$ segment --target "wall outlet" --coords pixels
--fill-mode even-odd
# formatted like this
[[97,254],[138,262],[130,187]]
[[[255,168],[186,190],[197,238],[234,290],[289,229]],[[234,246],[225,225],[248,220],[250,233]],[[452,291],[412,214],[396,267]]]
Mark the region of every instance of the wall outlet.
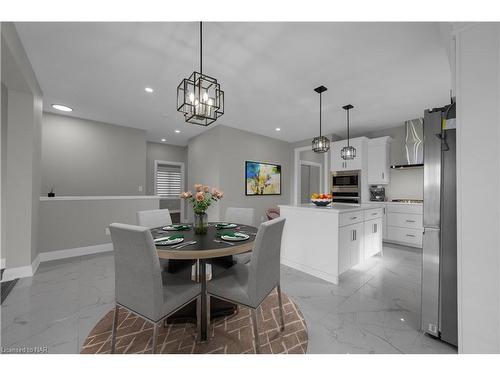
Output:
[[141,184],[138,188],[138,191],[141,192],[143,191],[143,187]]
[[110,235],[110,232],[109,227],[106,227],[105,230],[105,235]]

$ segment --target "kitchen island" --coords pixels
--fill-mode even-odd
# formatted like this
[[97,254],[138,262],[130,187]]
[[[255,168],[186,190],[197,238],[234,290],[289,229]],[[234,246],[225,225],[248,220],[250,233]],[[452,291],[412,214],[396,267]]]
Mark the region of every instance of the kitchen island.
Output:
[[282,243],[281,262],[285,265],[307,273],[335,284],[339,284],[339,276],[344,272],[374,255],[382,252],[382,223],[383,209],[371,204],[352,205],[334,204],[324,207],[318,207],[313,204],[294,205],[280,205],[281,216],[286,218],[286,223],[283,234]]

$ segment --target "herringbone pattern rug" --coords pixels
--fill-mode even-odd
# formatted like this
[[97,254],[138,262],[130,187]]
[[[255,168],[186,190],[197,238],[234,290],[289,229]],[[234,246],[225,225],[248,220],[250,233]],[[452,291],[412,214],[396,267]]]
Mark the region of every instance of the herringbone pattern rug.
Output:
[[[180,324],[170,324],[160,328],[157,353],[183,354],[201,354],[208,353],[231,354],[242,353],[246,354],[255,353],[252,324],[249,309],[240,306],[238,311],[235,315],[214,320],[210,326],[209,339],[206,343],[196,343],[196,326],[190,323]],[[306,353],[308,341],[307,327],[300,311],[294,303],[283,293],[283,298],[285,318],[285,332],[279,332],[279,311],[277,294],[275,290],[263,303],[258,311],[259,331],[261,346],[261,353],[276,354],[302,354]],[[120,308],[116,345],[116,353],[151,353],[152,341],[152,324],[125,310]],[[90,333],[84,343],[80,353],[110,353],[110,345],[113,311],[110,311],[100,320]]]

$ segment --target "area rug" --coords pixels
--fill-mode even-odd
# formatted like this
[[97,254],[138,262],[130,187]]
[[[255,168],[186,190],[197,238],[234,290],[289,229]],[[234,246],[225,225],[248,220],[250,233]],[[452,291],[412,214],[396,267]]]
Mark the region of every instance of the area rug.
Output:
[[[248,354],[255,353],[255,349],[253,337],[253,327],[249,309],[241,306],[234,315],[213,320],[210,326],[208,342],[196,343],[196,328],[193,323],[171,324],[161,327],[159,331],[157,353],[167,354]],[[257,314],[261,347],[261,354],[306,354],[308,342],[307,326],[300,310],[287,295],[283,294],[285,329],[283,333],[279,331],[279,311],[277,294],[275,290],[263,302]],[[124,309],[120,309],[115,353],[137,354],[144,353],[151,353],[152,343],[152,324],[133,314]],[[81,354],[91,354],[110,353],[111,330],[114,311],[110,311],[100,320],[87,337],[81,350]]]

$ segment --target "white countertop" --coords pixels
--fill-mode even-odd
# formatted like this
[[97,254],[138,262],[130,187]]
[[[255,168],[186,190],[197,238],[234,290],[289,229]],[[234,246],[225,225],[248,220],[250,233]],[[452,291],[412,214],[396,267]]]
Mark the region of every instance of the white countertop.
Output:
[[396,202],[390,201],[380,202],[370,201],[370,202],[366,204],[383,205],[402,205],[417,206],[421,206],[424,204],[422,203],[418,203],[400,202]]
[[72,201],[93,200],[129,200],[152,199],[160,199],[160,196],[144,195],[141,196],[59,196],[53,197],[41,196],[39,201]]
[[377,204],[363,203],[360,205],[338,204],[340,203],[331,204],[323,207],[314,205],[312,202],[308,204],[292,205],[279,205],[280,208],[288,208],[306,210],[315,210],[319,212],[330,212],[334,213],[353,212],[360,211],[368,209],[375,209],[381,207]]

